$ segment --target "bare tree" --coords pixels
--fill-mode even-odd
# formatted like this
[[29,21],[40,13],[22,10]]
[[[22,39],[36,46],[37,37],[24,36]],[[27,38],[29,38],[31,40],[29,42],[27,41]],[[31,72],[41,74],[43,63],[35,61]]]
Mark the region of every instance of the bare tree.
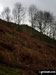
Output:
[[3,20],[4,18],[8,23],[10,20],[10,9],[11,8],[8,7],[4,8],[4,9],[2,13]]
[[45,10],[44,15],[44,30],[49,29],[50,31],[49,32],[50,38],[52,34],[52,31],[53,27],[52,29],[53,25],[54,18],[53,14],[49,13],[51,12],[46,12]]
[[38,24],[37,25],[37,29],[38,27],[41,33],[43,32],[43,26],[44,28],[43,23],[43,12],[39,10],[38,10],[36,14],[35,13],[35,18]]
[[37,11],[37,9],[35,5],[31,5],[29,8],[29,11],[30,21],[33,28],[35,27],[36,23],[35,15]]
[[25,13],[24,14],[24,9],[21,4],[22,3],[15,3],[14,9],[13,9],[12,13],[14,18],[14,22],[18,24],[20,24],[21,20],[22,22],[22,17],[23,17]]
[[51,28],[52,33],[50,34],[52,34],[52,38],[55,39],[56,39],[56,21],[54,21],[52,25],[52,30]]
[[53,39],[56,39],[56,24],[53,29]]

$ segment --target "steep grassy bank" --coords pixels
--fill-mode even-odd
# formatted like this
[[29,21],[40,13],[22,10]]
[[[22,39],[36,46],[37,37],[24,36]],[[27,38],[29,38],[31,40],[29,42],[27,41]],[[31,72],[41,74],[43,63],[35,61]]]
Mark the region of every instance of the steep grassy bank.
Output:
[[[40,34],[39,31],[37,34],[37,30],[36,32],[37,36],[39,34],[38,38],[35,39],[35,35],[34,38],[33,37],[31,34],[31,31],[32,31],[31,28],[28,28],[28,26],[24,26],[26,27],[31,30],[29,30],[30,31],[26,32],[27,30],[25,27],[25,31],[23,27],[22,30],[23,31],[18,32],[15,28],[9,27],[8,28],[8,23],[4,21],[4,24],[2,20],[0,23],[0,63],[1,63],[0,68],[1,66],[3,67],[2,68],[0,70],[1,71],[3,72],[3,70],[4,66],[3,66],[2,65],[6,65],[5,66],[5,69],[6,71],[8,67],[9,68],[8,70],[9,74],[7,72],[8,75],[13,74],[12,75],[15,73],[15,75],[17,75],[17,74],[19,71],[21,75],[28,75],[26,74],[31,75],[37,75],[37,72],[40,70],[56,70],[56,46],[50,43],[49,44],[45,42],[38,39],[39,38]],[[47,37],[44,35],[42,36],[42,34],[41,34],[42,38],[44,36]],[[11,70],[12,66],[14,69],[13,68],[11,73]],[[35,30],[32,30],[34,31],[34,35],[35,34]],[[48,38],[51,40],[49,37]],[[25,34],[27,33],[27,35]],[[14,72],[15,70],[16,72]],[[5,74],[4,75],[6,74],[4,71]]]

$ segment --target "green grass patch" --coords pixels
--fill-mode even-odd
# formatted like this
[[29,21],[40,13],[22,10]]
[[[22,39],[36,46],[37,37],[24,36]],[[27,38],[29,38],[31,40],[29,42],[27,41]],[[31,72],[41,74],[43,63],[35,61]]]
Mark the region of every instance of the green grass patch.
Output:
[[15,38],[15,36],[11,34],[6,32],[6,36],[8,36],[10,38]]
[[28,51],[28,52],[32,51],[32,49],[25,47],[24,47],[21,49]]

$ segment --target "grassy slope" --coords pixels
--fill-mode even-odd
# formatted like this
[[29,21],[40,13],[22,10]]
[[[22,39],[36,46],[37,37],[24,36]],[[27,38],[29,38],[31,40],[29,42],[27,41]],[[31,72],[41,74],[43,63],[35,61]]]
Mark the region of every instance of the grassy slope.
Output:
[[41,41],[42,41],[53,44],[54,45],[56,45],[56,40],[53,39],[48,37],[49,36],[44,35],[41,33],[37,31],[31,27],[30,27],[26,25],[21,25],[20,28],[21,26],[21,31],[30,36]]
[[2,20],[0,20],[2,22],[6,25],[10,27],[11,28],[13,28],[20,32],[22,32],[29,36],[39,40],[42,41],[55,45],[56,45],[56,40],[53,39],[47,36],[42,34],[31,27],[26,25],[20,25],[18,29],[18,25],[14,23],[9,22],[11,23],[9,23]]
[[[0,63],[2,63],[0,64],[0,75],[6,75],[7,74],[7,75],[14,75],[15,74],[15,75],[18,75],[19,74],[19,75],[32,75],[32,73],[31,72],[28,72],[28,70],[25,70],[26,68],[25,67],[28,65],[25,66],[25,64],[24,64],[25,62],[23,60],[25,56],[23,57],[23,54],[25,54],[27,56],[28,54],[30,54],[31,51],[29,52],[29,48],[26,47],[26,48],[23,46],[23,43],[20,42],[20,39],[23,39],[23,37],[19,37],[21,35],[21,33],[18,33],[15,31],[9,28],[6,26],[0,24],[0,34],[1,36],[0,36]],[[16,68],[10,68],[10,67],[6,67],[6,66],[1,65],[1,64],[4,64],[8,66],[8,65],[13,67],[16,67]],[[22,36],[24,36],[23,34]],[[20,53],[18,54],[18,52]],[[21,47],[22,44],[22,47]],[[18,69],[17,69],[18,66]],[[21,49],[23,49],[21,50]],[[26,50],[28,50],[26,51]],[[19,35],[19,36],[18,35]],[[19,39],[18,39],[19,38]],[[23,40],[22,40],[23,41]],[[31,50],[31,49],[30,49]],[[20,51],[20,52],[19,51]],[[24,53],[25,52],[25,53]],[[26,62],[27,63],[27,62]],[[20,68],[19,68],[20,67]]]
[[[8,25],[11,27],[16,27],[13,23],[9,23],[9,24],[7,22],[3,21],[0,20],[1,21],[0,24],[0,36],[1,34],[0,39],[0,63],[3,63],[13,67],[16,67],[14,66],[18,67],[18,68],[12,68],[0,65],[0,74],[3,75],[1,74],[6,75],[6,74],[8,75],[12,75],[10,74],[14,75],[15,72],[15,75],[17,75],[17,74],[19,71],[21,75],[27,75],[27,74],[29,75],[34,75],[34,72],[33,74],[30,72],[29,74],[28,70],[35,72],[37,72],[37,71],[42,69],[45,70],[45,69],[47,70],[52,68],[52,70],[56,70],[56,63],[55,65],[56,61],[56,46],[54,46],[50,44],[45,43],[38,40],[35,40],[37,39],[42,38],[44,37],[38,37],[41,35],[42,36],[48,37],[46,36],[41,34],[41,33],[37,32],[37,31],[32,29],[31,27],[25,26],[24,27],[22,26],[19,28],[23,30],[20,31],[24,33],[17,32],[17,31],[7,27]],[[33,35],[33,34],[35,35],[39,35],[36,37],[32,38],[30,38],[34,36]],[[49,38],[48,36],[49,40],[52,40]],[[28,34],[26,35],[24,34]],[[28,35],[29,35],[28,37],[27,35]],[[41,40],[43,39],[39,39]],[[20,69],[19,67],[21,67]],[[30,37],[29,36],[32,36]],[[35,39],[34,38],[35,38],[37,38]]]

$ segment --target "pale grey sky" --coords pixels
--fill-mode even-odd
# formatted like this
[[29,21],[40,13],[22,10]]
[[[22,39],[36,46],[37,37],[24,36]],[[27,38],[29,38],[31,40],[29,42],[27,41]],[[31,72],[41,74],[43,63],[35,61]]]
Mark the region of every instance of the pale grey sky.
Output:
[[2,11],[3,7],[9,6],[11,9],[15,3],[16,2],[20,2],[24,5],[23,6],[27,7],[32,4],[35,4],[37,7],[38,8],[42,10],[46,10],[54,13],[55,16],[56,14],[56,0],[0,0],[0,11]]

